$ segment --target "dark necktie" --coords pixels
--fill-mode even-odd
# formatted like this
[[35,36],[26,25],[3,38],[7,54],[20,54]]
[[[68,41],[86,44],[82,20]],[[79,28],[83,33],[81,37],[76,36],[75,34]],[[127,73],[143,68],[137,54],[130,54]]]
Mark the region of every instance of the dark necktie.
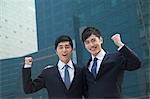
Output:
[[95,58],[94,59],[91,71],[94,77],[96,78],[96,74],[97,64],[97,60],[99,59]]
[[70,66],[66,65],[63,67],[65,68],[64,73],[64,82],[67,89],[69,89],[71,83],[69,73],[68,69],[69,67]]

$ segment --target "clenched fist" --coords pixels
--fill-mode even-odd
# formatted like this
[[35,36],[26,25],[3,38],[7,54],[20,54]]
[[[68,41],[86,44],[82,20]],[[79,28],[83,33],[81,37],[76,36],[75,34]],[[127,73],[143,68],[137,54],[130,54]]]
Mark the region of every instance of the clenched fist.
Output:
[[25,64],[30,65],[32,65],[32,57],[25,57]]
[[114,35],[110,38],[114,41],[115,45],[118,45],[116,46],[120,47],[124,45],[121,40],[120,34],[116,34]]

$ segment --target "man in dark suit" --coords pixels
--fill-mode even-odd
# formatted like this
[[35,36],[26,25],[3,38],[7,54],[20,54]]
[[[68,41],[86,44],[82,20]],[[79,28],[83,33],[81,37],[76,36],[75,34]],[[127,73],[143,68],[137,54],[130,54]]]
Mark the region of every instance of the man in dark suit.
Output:
[[58,37],[55,42],[55,46],[56,54],[58,55],[59,59],[58,64],[57,62],[56,66],[47,66],[47,67],[43,69],[42,73],[34,80],[31,79],[31,73],[32,57],[26,57],[25,60],[25,64],[22,70],[23,84],[24,92],[27,94],[33,93],[43,88],[45,88],[47,89],[49,98],[56,98],[60,99],[62,98],[66,99],[75,98],[82,98],[83,94],[83,82],[84,84],[83,77],[83,70],[79,67],[78,67],[73,63],[71,59],[71,55],[73,51],[73,44],[71,38],[68,36],[63,35],[63,36]]
[[102,46],[103,40],[101,34],[99,30],[93,27],[86,27],[82,33],[81,37],[87,51],[91,54],[91,58],[88,63],[86,68],[85,69],[85,73],[87,85],[88,90],[87,93],[88,98],[92,99],[99,98],[109,98],[113,99],[120,98],[121,96],[121,87],[123,79],[124,71],[126,70],[130,71],[138,69],[140,66],[140,61],[138,58],[131,49],[130,49],[121,41],[120,34],[116,34],[112,36],[112,39],[114,42],[119,48],[117,53],[107,53],[103,50]]

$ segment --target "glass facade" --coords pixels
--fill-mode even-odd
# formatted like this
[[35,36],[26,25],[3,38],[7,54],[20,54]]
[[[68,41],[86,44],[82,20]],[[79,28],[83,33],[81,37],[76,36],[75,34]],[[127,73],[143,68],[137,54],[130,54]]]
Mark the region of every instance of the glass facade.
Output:
[[73,18],[74,9],[73,2],[70,0],[60,0],[62,1],[56,0],[45,0],[44,2],[40,0],[36,0],[36,16],[37,22],[38,40],[38,46],[39,50],[47,47],[53,45],[54,43],[55,38],[59,36],[60,35],[65,34],[70,35],[73,39],[74,37]]
[[143,79],[144,81],[140,83],[146,86],[143,88],[145,88],[144,93],[148,95],[148,93],[150,98],[150,10],[149,12],[150,6],[150,1],[148,0],[138,0],[137,5],[138,20],[140,33],[140,41],[142,42],[140,42],[142,46],[142,54],[143,70],[144,74],[140,77],[142,78],[142,76],[144,76]]
[[[82,66],[87,62],[89,55],[85,49],[80,39],[80,33],[84,27],[89,26],[94,26],[101,30],[104,40],[103,46],[105,50],[109,52],[114,52],[118,50],[111,40],[111,36],[116,32],[120,32],[123,40],[125,44],[135,51],[142,61],[142,67],[138,70],[130,72],[128,71],[125,72],[123,84],[122,89],[122,98],[126,99],[127,98],[148,99],[150,96],[150,60],[150,48],[149,37],[150,33],[149,16],[149,7],[150,3],[149,0],[60,0],[36,0],[35,3],[36,13],[37,33],[38,49],[39,51],[35,53],[26,56],[32,56],[34,60],[33,59],[32,75],[34,79],[46,65],[51,64],[56,64],[57,60],[57,57],[55,53],[54,46],[54,41],[59,35],[66,34],[72,37],[76,45],[75,46],[76,51],[74,53],[73,58],[75,62]],[[30,95],[25,95],[22,88],[22,71],[21,71],[24,60],[23,57],[13,59],[3,60],[0,61],[0,94],[2,99],[13,98],[19,98],[25,99],[23,98],[40,99],[47,99],[47,93],[45,89],[42,90]]]

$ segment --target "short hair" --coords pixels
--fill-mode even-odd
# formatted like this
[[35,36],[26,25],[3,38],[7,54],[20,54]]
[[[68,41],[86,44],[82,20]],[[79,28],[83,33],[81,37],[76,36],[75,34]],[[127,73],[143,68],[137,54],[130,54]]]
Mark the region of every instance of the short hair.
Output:
[[63,36],[59,36],[55,41],[55,49],[56,49],[59,43],[62,42],[69,41],[69,43],[73,49],[73,44],[72,40],[69,36],[65,35],[61,35]]
[[100,38],[102,36],[100,31],[94,27],[86,27],[81,34],[81,38],[83,42],[89,37],[93,34],[94,36],[95,34],[95,36]]

